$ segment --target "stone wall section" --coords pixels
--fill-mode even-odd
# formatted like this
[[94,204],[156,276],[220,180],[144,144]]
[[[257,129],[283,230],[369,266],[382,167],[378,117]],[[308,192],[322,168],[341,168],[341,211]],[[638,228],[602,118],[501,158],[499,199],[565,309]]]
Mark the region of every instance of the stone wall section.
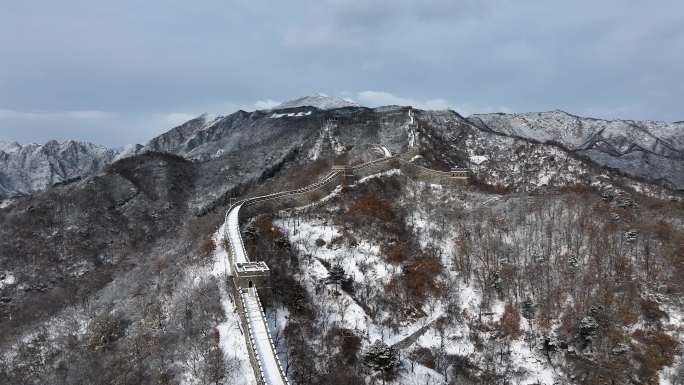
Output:
[[[305,206],[315,202],[328,195],[340,186],[349,185],[362,178],[394,169],[398,169],[409,178],[435,184],[450,185],[460,185],[467,184],[471,178],[469,170],[439,171],[416,165],[409,160],[414,153],[409,152],[404,154],[379,159],[355,166],[334,166],[329,174],[318,182],[297,190],[286,191],[243,200],[231,206],[226,215],[238,204],[243,203],[240,213],[243,218],[280,211],[289,208]],[[259,385],[267,385],[260,360],[256,352],[252,335],[245,308],[243,297],[249,289],[244,289],[246,282],[251,278],[245,275],[239,278],[237,274],[233,279],[233,286],[232,291],[248,349],[249,358]],[[259,290],[259,285],[270,285],[268,278],[260,275],[252,280],[255,290]],[[262,305],[259,297],[265,295],[261,293],[256,296],[264,318]],[[269,337],[273,351],[276,352],[270,334]],[[283,373],[283,382],[288,383]]]

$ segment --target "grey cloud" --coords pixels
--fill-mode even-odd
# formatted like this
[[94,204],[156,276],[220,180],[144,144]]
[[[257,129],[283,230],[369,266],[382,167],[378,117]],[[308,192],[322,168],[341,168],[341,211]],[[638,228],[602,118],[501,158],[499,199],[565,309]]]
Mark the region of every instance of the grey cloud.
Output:
[[[113,146],[146,139],[169,124],[163,117],[170,114],[229,113],[238,108],[261,108],[283,100],[317,92],[355,97],[368,90],[378,92],[373,100],[400,98],[426,105],[442,105],[473,112],[495,108],[528,111],[562,108],[571,112],[640,119],[682,120],[681,103],[684,93],[684,4],[676,0],[663,0],[655,4],[623,0],[589,1],[438,0],[408,1],[295,0],[286,2],[256,0],[187,2],[177,1],[39,1],[6,3],[0,16],[0,109],[14,112],[57,111],[37,119],[0,117],[0,140],[42,141],[72,135]],[[104,120],[80,119],[63,115],[70,111],[101,111],[111,115]]]

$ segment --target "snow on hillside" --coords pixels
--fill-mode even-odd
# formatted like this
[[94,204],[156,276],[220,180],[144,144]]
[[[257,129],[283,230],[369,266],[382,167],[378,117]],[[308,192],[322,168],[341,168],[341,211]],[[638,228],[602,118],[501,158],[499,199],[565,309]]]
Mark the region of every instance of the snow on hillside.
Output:
[[[582,383],[592,372],[581,365],[582,360],[597,360],[596,366],[606,365],[601,359],[615,360],[621,346],[606,345],[599,338],[608,338],[613,334],[593,335],[590,348],[581,334],[586,314],[606,315],[601,297],[579,296],[570,277],[591,277],[596,242],[592,238],[594,224],[610,223],[604,242],[619,249],[630,250],[629,256],[640,262],[644,241],[649,243],[649,252],[666,262],[667,247],[647,234],[651,219],[659,216],[645,207],[637,219],[634,207],[624,206],[620,199],[583,192],[537,197],[524,194],[496,195],[473,188],[452,188],[409,181],[394,173],[381,177],[363,179],[344,194],[304,209],[277,212],[270,228],[280,244],[291,244],[296,260],[281,248],[276,257],[291,261],[288,270],[305,292],[313,314],[319,315],[305,324],[315,331],[307,337],[308,348],[319,354],[308,359],[321,368],[336,350],[325,343],[337,329],[360,338],[360,352],[366,351],[378,339],[401,350],[402,364],[391,384],[437,384],[445,382],[472,383],[477,375],[487,383],[550,384]],[[634,295],[633,318],[607,323],[631,342],[638,341],[644,330],[656,329],[661,339],[682,342],[682,302],[661,294],[656,304],[665,314],[641,313],[652,296],[646,288]],[[443,269],[429,278],[440,288],[435,296],[428,296],[414,308],[405,304],[411,297],[403,291],[401,284],[413,267],[429,265],[430,257],[437,257]],[[372,193],[395,209],[395,220],[377,221],[370,217],[354,218],[355,202]],[[677,359],[660,369],[660,383],[672,383],[682,370]],[[283,330],[300,330],[296,316],[285,317],[274,315],[279,324],[274,330],[282,336]],[[330,276],[341,268],[349,283],[332,283]],[[625,232],[632,228],[644,229],[637,238],[623,239]],[[398,254],[393,254],[391,245],[410,243]],[[357,207],[363,210],[384,205],[368,203]],[[280,349],[286,351],[291,341],[281,339]],[[659,282],[667,281],[669,268],[665,268]],[[549,237],[547,232],[564,233],[565,237]],[[663,321],[654,322],[647,317],[662,317]],[[415,275],[410,285],[420,281],[420,275]],[[607,346],[608,355],[596,355]],[[277,314],[286,312],[279,304]],[[620,362],[628,368],[637,364]],[[602,279],[591,284],[601,286]],[[656,374],[638,374],[645,378]],[[412,257],[421,260],[416,266]]]
[[[221,306],[226,316],[225,320],[216,326],[219,333],[219,343],[224,355],[224,359],[227,363],[231,363],[234,369],[231,373],[230,383],[237,385],[252,385],[257,383],[253,373],[250,362],[248,358],[247,347],[243,336],[239,318],[227,289],[224,285],[219,285]],[[231,269],[227,251],[225,248],[224,229],[225,223],[217,231],[213,237],[216,248],[213,255],[214,264],[210,274],[216,278],[218,282],[226,282],[226,278],[231,274]]]
[[143,148],[143,146],[139,144],[129,144],[117,150],[119,151],[116,157],[115,157],[113,161],[117,161],[121,159],[135,155],[139,153]]
[[619,153],[623,154],[631,150],[633,145],[658,153],[663,153],[666,147],[678,151],[684,151],[684,124],[653,121],[607,120],[578,117],[559,110],[548,112],[539,112],[512,114],[474,114],[469,119],[482,122],[489,128],[496,132],[535,140],[541,142],[555,141],[572,150],[584,149],[593,144],[592,140],[597,135],[614,143],[615,148]]
[[528,139],[543,143],[556,143],[571,151],[589,158],[600,165],[618,169],[628,174],[654,181],[665,180],[677,189],[684,189],[684,122],[673,123],[652,121],[606,120],[580,117],[561,111],[546,112],[513,114],[478,114],[468,117],[469,121],[480,128],[508,136]]
[[[408,317],[386,310],[387,288],[404,274],[404,268],[400,265],[389,263],[383,251],[384,244],[371,235],[364,237],[356,230],[351,233],[348,225],[335,223],[334,217],[327,216],[330,212],[339,213],[340,209],[333,203],[307,214],[298,210],[281,212],[273,224],[284,233],[298,253],[301,275],[296,277],[312,298],[316,313],[325,315],[323,330],[330,326],[350,330],[362,337],[362,351],[376,340],[381,340],[402,350],[403,366],[393,384],[444,384],[446,372],[448,378],[455,379],[447,367],[431,369],[423,365],[416,352],[432,351],[436,356],[463,357],[467,362],[482,363],[490,359],[489,345],[485,351],[473,344],[474,335],[484,341],[501,339],[500,334],[495,329],[504,312],[504,302],[498,299],[485,299],[482,289],[471,281],[466,284],[454,263],[454,241],[460,237],[457,227],[446,226],[434,213],[434,208],[426,208],[409,203],[432,200],[473,210],[489,197],[485,195],[468,193],[468,200],[461,192],[419,182],[406,185],[400,204],[410,207],[405,218],[407,228],[423,250],[430,250],[440,256],[441,264],[445,266],[445,276],[436,276],[433,280],[450,285],[449,294],[425,302],[419,312]],[[555,370],[535,344],[535,339],[523,338],[511,341],[506,354],[510,359],[506,365],[515,375],[516,384],[554,384],[556,379]],[[350,292],[325,283],[332,266],[341,266],[354,284],[354,289]],[[452,320],[446,309],[458,309],[458,320]],[[523,323],[521,332],[526,335],[532,332],[528,324]],[[484,318],[482,309],[490,309]],[[382,177],[396,177],[396,172]]]
[[10,142],[0,141],[0,152],[11,153],[13,153],[20,149],[21,149],[21,145],[19,143],[15,142]]
[[0,195],[25,194],[43,190],[56,183],[78,177],[92,175],[98,173],[117,156],[118,151],[90,143],[70,140],[62,142],[53,140],[43,144],[35,144],[21,145],[15,142],[9,143],[0,141]]
[[275,107],[274,109],[280,109],[310,106],[325,110],[347,107],[359,107],[360,105],[352,100],[329,96],[322,94],[302,97],[285,102]]

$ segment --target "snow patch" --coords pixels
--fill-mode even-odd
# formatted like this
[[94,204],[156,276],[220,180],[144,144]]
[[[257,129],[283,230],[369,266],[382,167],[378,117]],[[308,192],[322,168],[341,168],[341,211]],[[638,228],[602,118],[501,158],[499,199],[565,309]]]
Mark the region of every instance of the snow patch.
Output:
[[4,288],[6,286],[12,285],[16,284],[17,281],[15,276],[11,273],[7,272],[3,274],[0,274],[0,289]]
[[269,117],[272,118],[293,117],[302,117],[311,115],[312,111],[305,111],[307,112],[285,113],[274,113]]
[[215,249],[213,257],[214,263],[210,274],[218,279],[219,285],[221,304],[226,317],[225,321],[217,325],[217,329],[219,333],[219,344],[223,352],[224,360],[236,368],[234,377],[228,383],[239,385],[257,385],[248,356],[247,346],[246,346],[238,314],[237,315],[236,308],[229,295],[225,283],[227,278],[231,273],[231,268],[225,244],[224,231],[226,224],[225,222],[213,235]]
[[479,165],[489,160],[489,158],[485,156],[479,155],[473,155],[469,157],[471,163],[473,163]]

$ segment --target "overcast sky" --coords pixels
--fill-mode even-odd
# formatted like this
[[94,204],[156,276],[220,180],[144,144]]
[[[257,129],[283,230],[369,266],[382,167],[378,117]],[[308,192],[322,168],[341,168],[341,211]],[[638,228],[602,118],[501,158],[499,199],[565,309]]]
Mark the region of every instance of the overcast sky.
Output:
[[318,92],[355,99],[363,105],[405,104],[434,109],[452,108],[463,114],[497,111],[518,112],[560,109],[582,115],[611,118],[684,120],[684,3],[680,0],[571,0],[432,0],[410,1],[341,0],[283,1],[241,0],[191,1],[169,0],[42,0],[22,1],[0,0],[0,140],[28,143],[74,138],[114,146],[144,141],[202,112],[229,114],[239,108],[250,110],[269,107],[278,102]]

